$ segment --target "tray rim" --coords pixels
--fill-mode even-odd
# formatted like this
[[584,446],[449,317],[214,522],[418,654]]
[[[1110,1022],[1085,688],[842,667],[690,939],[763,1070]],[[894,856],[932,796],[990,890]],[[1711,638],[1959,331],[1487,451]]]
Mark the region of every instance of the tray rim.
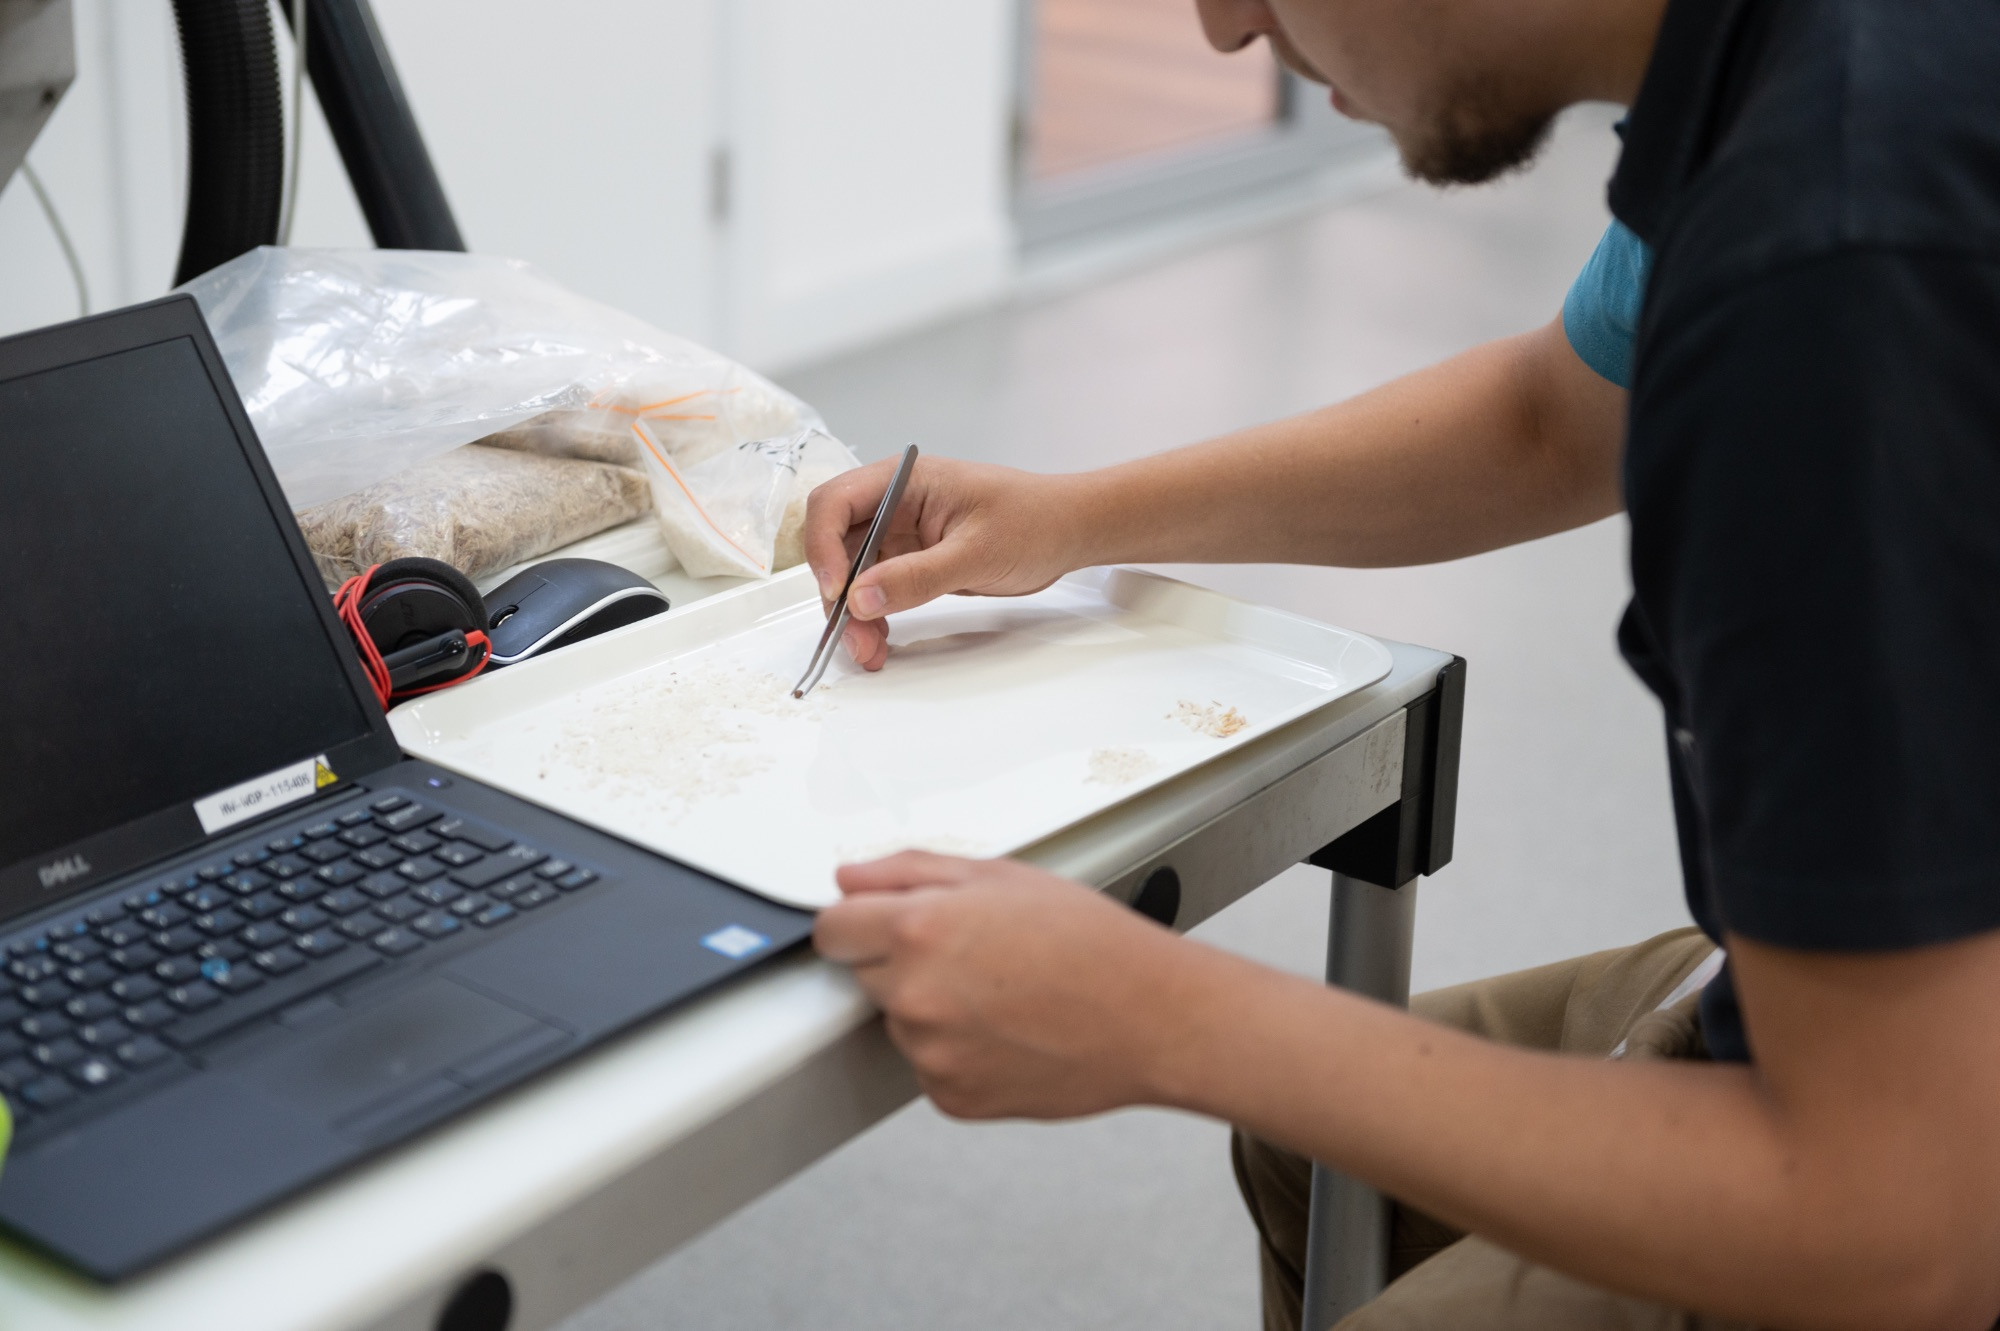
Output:
[[[793,612],[818,594],[806,566],[801,565],[764,579],[729,588],[551,653],[484,674],[452,688],[401,702],[387,713],[400,743],[412,747],[401,727],[429,726],[432,715],[449,715],[522,687],[552,669],[570,670],[587,655],[601,655],[683,623],[687,618],[724,616],[741,600],[787,599],[757,616],[753,623]],[[1149,603],[1164,598],[1243,613],[1305,631],[1309,635],[1336,634],[1373,652],[1378,670],[1369,683],[1379,681],[1391,668],[1392,656],[1379,639],[1294,612],[1249,601],[1152,570],[1130,565],[1105,565],[1076,570],[1049,584],[1053,587],[1069,584],[1104,592],[1115,586],[1147,589]],[[1121,608],[1154,621],[1186,626],[1187,620],[1155,612],[1152,605],[1113,600]],[[1234,634],[1217,635],[1263,647],[1262,639]],[[656,657],[633,668],[646,670],[666,657]],[[720,634],[690,650],[724,640]],[[445,737],[437,735],[424,738],[436,743]],[[618,676],[614,674],[599,677],[598,683]]]

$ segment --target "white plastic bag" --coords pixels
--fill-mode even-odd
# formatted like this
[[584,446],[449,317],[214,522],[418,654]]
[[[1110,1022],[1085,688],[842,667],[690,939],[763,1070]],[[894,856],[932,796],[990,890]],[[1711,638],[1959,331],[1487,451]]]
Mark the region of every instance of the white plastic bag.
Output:
[[787,437],[748,442],[706,454],[669,447],[652,421],[641,418],[635,427],[645,444],[643,455],[666,542],[687,573],[696,577],[719,576],[762,577],[803,560],[801,537],[806,499],[814,485],[860,464],[842,443],[817,428],[806,428]]
[[299,510],[350,494],[436,455],[474,441],[637,466],[619,442],[641,416],[651,420],[658,438],[699,461],[748,440],[788,435],[820,421],[805,404],[731,360],[564,288],[522,262],[478,255],[417,251],[285,249],[261,246],[185,285],[198,300],[290,503]]

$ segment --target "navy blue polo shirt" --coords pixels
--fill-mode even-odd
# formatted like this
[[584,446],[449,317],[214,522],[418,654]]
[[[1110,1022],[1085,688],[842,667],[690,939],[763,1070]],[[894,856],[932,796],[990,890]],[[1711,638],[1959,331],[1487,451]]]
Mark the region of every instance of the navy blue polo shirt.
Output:
[[[1613,214],[1632,240],[1606,262],[1651,258],[1629,354],[1630,415],[1624,469],[1634,595],[1618,634],[1623,655],[1662,702],[1688,904],[1703,930],[1802,950],[1910,949],[2000,927],[2000,340],[2000,5],[1962,0],[1670,0],[1609,192]],[[1703,994],[1703,1030],[1717,1058],[1747,1060],[1752,1049],[1727,968]],[[1617,366],[1564,314],[1580,356],[1615,380]]]

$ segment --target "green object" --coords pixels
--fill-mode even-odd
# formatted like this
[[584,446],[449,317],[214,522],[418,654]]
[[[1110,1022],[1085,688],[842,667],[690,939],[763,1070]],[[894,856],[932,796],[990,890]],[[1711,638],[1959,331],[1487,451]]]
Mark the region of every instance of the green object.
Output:
[[4,1167],[4,1159],[6,1151],[11,1142],[12,1129],[13,1127],[10,1107],[4,1097],[0,1097],[0,1167]]

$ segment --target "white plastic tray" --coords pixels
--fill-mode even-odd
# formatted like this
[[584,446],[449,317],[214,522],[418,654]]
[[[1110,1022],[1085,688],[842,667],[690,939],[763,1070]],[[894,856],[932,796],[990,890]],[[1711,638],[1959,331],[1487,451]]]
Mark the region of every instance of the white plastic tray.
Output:
[[391,714],[396,735],[409,753],[501,788],[788,904],[817,909],[835,900],[834,866],[912,846],[979,857],[1011,853],[1384,677],[1392,660],[1373,639],[1132,569],[1089,569],[1023,599],[949,597],[892,620],[892,655],[885,670],[869,676],[841,656],[807,700],[789,697],[824,624],[815,587],[802,567],[405,705]]

